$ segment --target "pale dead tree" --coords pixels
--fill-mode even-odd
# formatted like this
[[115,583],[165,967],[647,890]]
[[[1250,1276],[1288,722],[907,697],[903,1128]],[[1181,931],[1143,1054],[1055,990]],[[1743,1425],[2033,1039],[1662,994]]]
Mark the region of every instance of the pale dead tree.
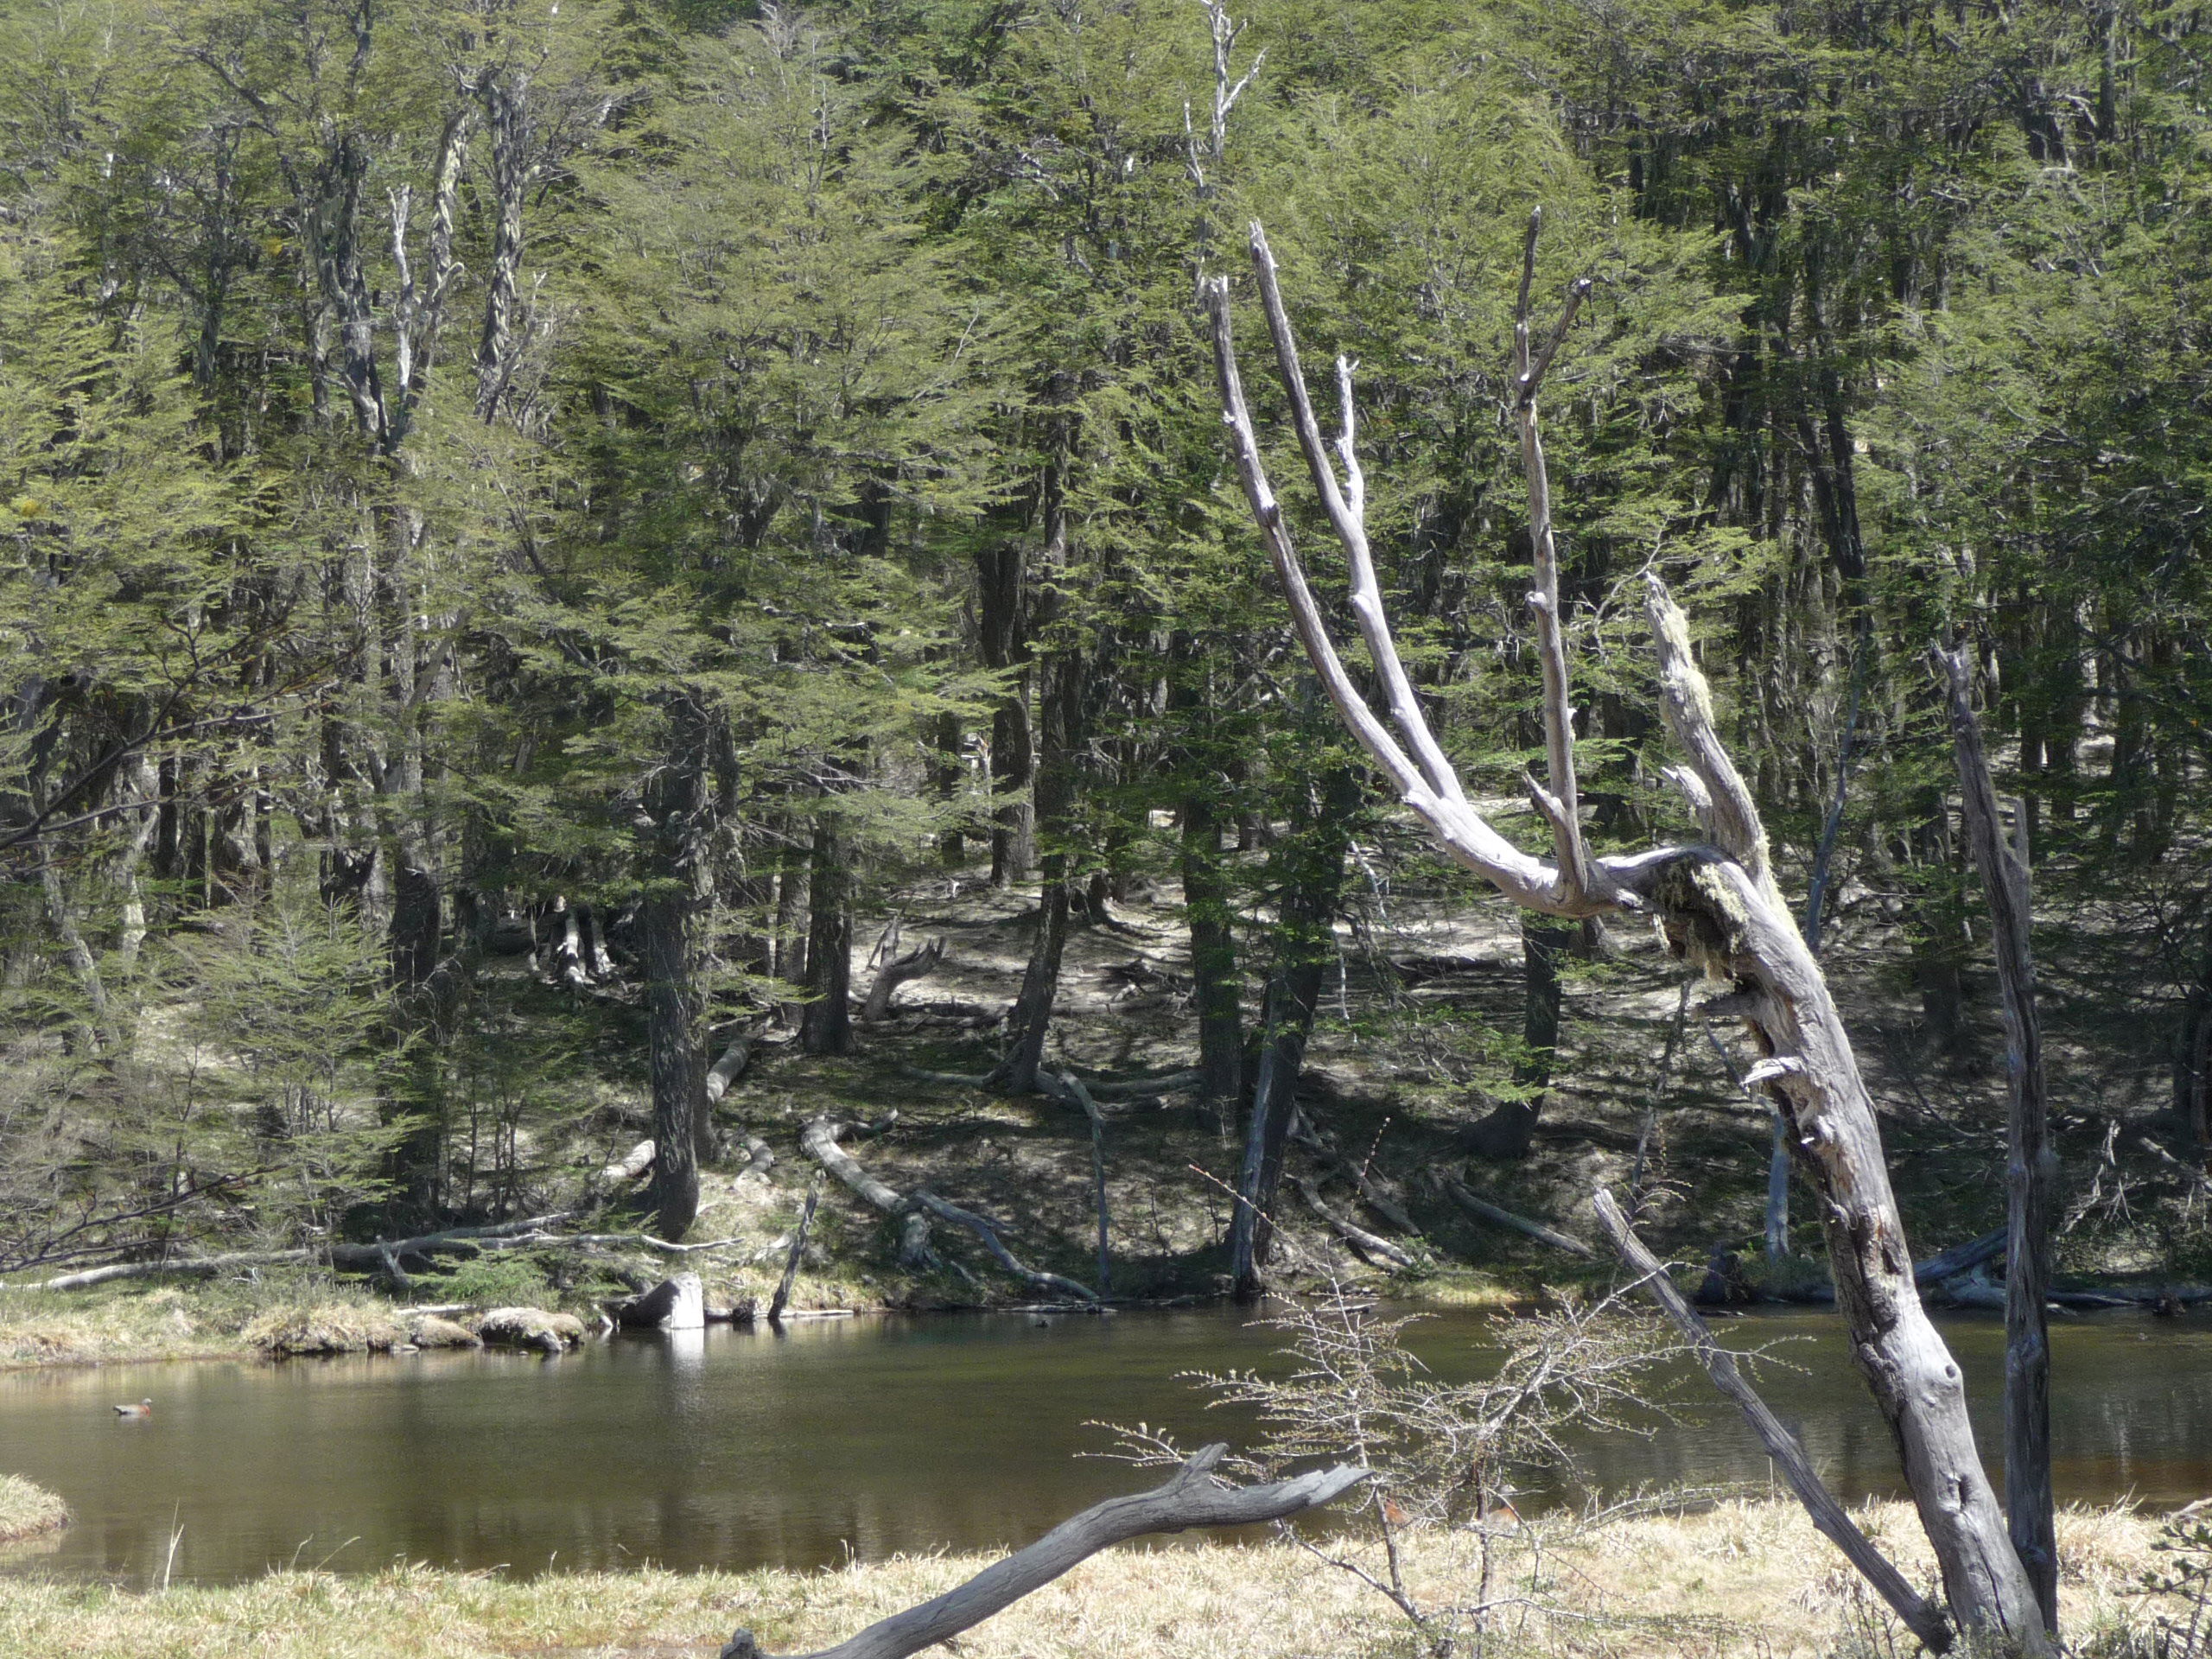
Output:
[[1684,616],[1655,575],[1648,582],[1647,607],[1659,662],[1662,713],[1687,762],[1669,773],[1696,810],[1706,840],[1625,855],[1592,857],[1577,821],[1572,716],[1558,607],[1548,480],[1536,425],[1536,397],[1568,319],[1535,346],[1529,333],[1526,269],[1516,334],[1514,410],[1529,477],[1535,569],[1531,601],[1544,670],[1547,782],[1526,785],[1552,836],[1550,861],[1521,851],[1471,801],[1427,720],[1394,644],[1367,537],[1351,362],[1336,365],[1342,425],[1332,455],[1313,410],[1265,234],[1253,226],[1250,254],[1294,430],[1328,522],[1347,555],[1351,609],[1390,715],[1386,724],[1351,677],[1298,557],[1288,523],[1268,477],[1236,358],[1228,279],[1209,278],[1201,290],[1211,317],[1224,420],[1243,485],[1306,651],[1339,715],[1398,795],[1450,855],[1523,907],[1562,917],[1628,912],[1656,918],[1673,950],[1726,989],[1707,1010],[1742,1018],[1764,1057],[1748,1080],[1768,1091],[1791,1121],[1794,1156],[1819,1198],[1839,1300],[1856,1360],[1891,1428],[1956,1621],[1975,1638],[2008,1652],[2042,1656],[2052,1649],[2044,1619],[1976,1452],[1960,1370],[1921,1304],[1871,1100],[1827,983],[1774,882],[1764,829],[1750,791],[1723,746]]
[[1217,171],[1224,157],[1228,121],[1234,108],[1263,67],[1267,54],[1264,48],[1256,53],[1241,77],[1232,73],[1232,55],[1236,44],[1249,23],[1233,22],[1223,0],[1198,0],[1209,22],[1213,53],[1214,84],[1209,124],[1204,136],[1198,131],[1190,104],[1186,99],[1184,109],[1186,165],[1192,181],[1203,196],[1211,194],[1210,168]]
[[2007,1337],[2004,1402],[2005,1504],[2012,1540],[2035,1585],[2045,1618],[2056,1630],[2058,1580],[2050,1423],[2050,1356],[2046,1301],[2053,1270],[2056,1158],[2050,1140],[2048,1097],[2037,1012],[2025,813],[2018,813],[2019,843],[2009,845],[2003,830],[1980,724],[1973,706],[1972,673],[1963,648],[1934,653],[1945,674],[1967,840],[1988,896],[1994,954],[2002,998],[2009,1090],[2005,1303]]

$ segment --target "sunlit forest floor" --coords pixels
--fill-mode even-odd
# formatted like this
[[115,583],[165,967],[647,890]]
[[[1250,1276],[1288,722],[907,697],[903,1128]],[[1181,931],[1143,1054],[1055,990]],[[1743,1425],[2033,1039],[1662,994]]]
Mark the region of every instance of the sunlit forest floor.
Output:
[[[84,1659],[672,1659],[714,1654],[735,1626],[751,1627],[768,1652],[811,1652],[960,1582],[984,1565],[981,1558],[910,1557],[827,1573],[555,1574],[523,1581],[404,1567],[361,1577],[287,1571],[233,1587],[175,1586],[149,1593],[0,1576],[0,1625],[14,1652]],[[1485,1652],[1580,1659],[1866,1658],[1914,1650],[1792,1503],[1762,1500],[1553,1534],[1538,1554],[1522,1536],[1499,1541],[1494,1598],[1503,1599]],[[1295,1545],[1119,1549],[1098,1557],[959,1639],[961,1659],[1118,1659],[1133,1653],[1174,1654],[1183,1659],[1301,1659],[1313,1655],[1399,1655],[1421,1651],[1397,1612],[1352,1577]],[[2062,1622],[2083,1652],[2110,1651],[2118,1630],[2177,1610],[2136,1585],[2154,1529],[2149,1519],[2120,1509],[2062,1514]],[[1421,1535],[1406,1553],[1409,1585],[1428,1605],[1473,1601],[1478,1570],[1467,1538]],[[1915,1521],[1905,1506],[1885,1503],[1859,1512],[1864,1527],[1916,1579],[1933,1574]]]

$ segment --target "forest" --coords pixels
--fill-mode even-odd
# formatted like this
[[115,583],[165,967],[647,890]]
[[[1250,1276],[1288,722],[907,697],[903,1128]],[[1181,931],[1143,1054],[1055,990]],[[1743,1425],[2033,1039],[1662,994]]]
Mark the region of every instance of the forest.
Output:
[[[1243,270],[1246,223],[1264,218],[1302,335],[1356,364],[1376,562],[1419,702],[1509,831],[1543,833],[1517,779],[1546,744],[1508,365],[1525,225],[1541,209],[1535,292],[1591,283],[1548,373],[1545,416],[1585,833],[1600,853],[1680,830],[1641,608],[1647,572],[1675,593],[1810,944],[1845,963],[1891,1109],[1974,1183],[1996,1062],[1986,915],[1966,851],[1935,645],[1972,657],[2012,835],[2029,853],[2071,1220],[2184,1274],[2197,1259],[2212,1017],[2212,879],[2204,838],[2205,115],[2192,9],[1718,4],[1128,3],[518,4],[382,0],[26,5],[0,20],[0,631],[8,645],[0,783],[8,1076],[0,1084],[0,1268],[48,1268],[233,1244],[356,1241],[559,1207],[643,1132],[660,1148],[637,1200],[671,1241],[695,1219],[702,1166],[747,1155],[742,1065],[773,1052],[787,1084],[909,1094],[932,1071],[1014,1102],[1137,1059],[1192,1091],[1217,1144],[1315,1087],[1300,1132],[1378,1100],[1482,1165],[1511,1167],[1652,984],[1643,1093],[1701,1063],[1649,951],[1623,925],[1517,919],[1393,809],[1303,663],[1225,447],[1199,280]],[[1506,944],[1485,963],[1406,931],[1418,917],[1469,918]],[[879,960],[925,971],[941,957],[889,1007],[859,1008]],[[1264,442],[1287,448],[1278,386],[1255,381]],[[1761,1205],[1759,1161],[1719,1199]]]
[[[721,1313],[820,1307],[1186,1302],[1314,1282],[1502,1303],[1599,1282],[1610,1182],[1710,1304],[1835,1300],[1905,1455],[1955,1613],[2037,1646],[2057,1605],[2045,1442],[2042,1528],[1945,1534],[1915,1458],[1974,1455],[1964,1411],[1923,1442],[1915,1356],[1863,1336],[1913,1283],[1998,1307],[2011,1157],[2014,1321],[2031,1256],[2063,1307],[2212,1299],[2212,22],[2194,4],[1784,0],[0,0],[0,1274],[52,1290],[236,1274],[237,1324],[302,1280],[356,1297],[595,1306],[690,1263]],[[2047,1075],[2049,1156],[2020,1139]],[[1178,1514],[1209,1464],[1151,1495]],[[1977,1548],[2018,1583],[1973,1590]]]

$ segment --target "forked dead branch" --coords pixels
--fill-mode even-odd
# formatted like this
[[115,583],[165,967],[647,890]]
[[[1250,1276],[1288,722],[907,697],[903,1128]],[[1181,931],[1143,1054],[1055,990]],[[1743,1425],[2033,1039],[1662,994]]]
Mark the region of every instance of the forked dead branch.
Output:
[[1251,227],[1252,265],[1293,426],[1326,519],[1347,556],[1351,618],[1371,659],[1389,721],[1377,715],[1338,653],[1269,479],[1238,366],[1228,278],[1205,283],[1226,430],[1244,490],[1307,655],[1338,713],[1398,795],[1452,857],[1528,909],[1569,917],[1624,912],[1656,917],[1673,950],[1723,989],[1710,1010],[1741,1018],[1763,1058],[1748,1079],[1770,1094],[1789,1121],[1793,1156],[1819,1198],[1840,1304],[1857,1362],[1896,1437],[1907,1480],[1936,1556],[1952,1614],[1964,1630],[2005,1651],[2043,1656],[2052,1639],[1974,1447],[1960,1370],[1922,1306],[1870,1097],[1821,972],[1776,886],[1757,803],[1723,745],[1683,613],[1653,573],[1645,600],[1659,664],[1662,713],[1686,760],[1671,774],[1699,817],[1704,842],[1593,858],[1577,820],[1572,707],[1558,607],[1549,483],[1537,427],[1537,394],[1583,291],[1579,285],[1540,352],[1531,349],[1529,315],[1537,226],[1531,222],[1516,327],[1514,406],[1530,490],[1534,610],[1543,658],[1548,785],[1527,784],[1554,842],[1550,861],[1522,851],[1484,817],[1448,761],[1395,645],[1365,529],[1366,481],[1358,461],[1352,364],[1336,364],[1341,426],[1331,455],[1312,405],[1275,264],[1260,226]]
[[[1213,1475],[1228,1448],[1219,1443],[1202,1449],[1183,1464],[1166,1483],[1147,1492],[1108,1499],[1069,1519],[1029,1546],[1001,1560],[954,1590],[874,1624],[847,1641],[807,1659],[899,1659],[948,1641],[1066,1573],[1101,1550],[1146,1535],[1280,1522],[1332,1502],[1368,1478],[1369,1471],[1350,1465],[1314,1471],[1285,1480],[1247,1488],[1230,1485]],[[721,1650],[721,1659],[765,1659],[751,1630],[740,1629]]]

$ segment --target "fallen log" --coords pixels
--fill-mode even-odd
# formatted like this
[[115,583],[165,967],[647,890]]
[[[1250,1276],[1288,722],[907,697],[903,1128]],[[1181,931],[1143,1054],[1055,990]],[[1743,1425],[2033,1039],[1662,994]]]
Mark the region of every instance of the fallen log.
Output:
[[731,1042],[706,1073],[705,1083],[706,1099],[710,1107],[719,1103],[727,1093],[730,1085],[742,1075],[749,1065],[753,1045],[750,1037],[740,1037]]
[[1325,1160],[1354,1186],[1363,1202],[1372,1211],[1406,1234],[1417,1236],[1423,1231],[1402,1206],[1385,1193],[1362,1166],[1344,1157],[1302,1120],[1293,1127],[1292,1137]]
[[1505,1210],[1477,1197],[1457,1180],[1446,1177],[1442,1185],[1452,1201],[1478,1218],[1522,1234],[1548,1246],[1586,1259],[1595,1258],[1596,1251],[1588,1244],[1541,1224]]
[[[1111,1498],[1079,1513],[1026,1548],[1003,1559],[952,1591],[871,1625],[847,1641],[807,1659],[902,1659],[953,1638],[1052,1581],[1103,1549],[1148,1534],[1279,1522],[1331,1503],[1370,1477],[1370,1471],[1348,1466],[1313,1471],[1286,1481],[1243,1489],[1223,1484],[1211,1475],[1227,1448],[1217,1444],[1198,1452],[1163,1485],[1147,1492]],[[720,1659],[767,1659],[750,1630],[739,1629],[721,1651]]]
[[611,1185],[639,1179],[650,1169],[656,1158],[656,1143],[649,1139],[639,1142],[622,1158],[604,1166],[599,1173],[600,1180]]
[[200,1258],[111,1264],[48,1279],[26,1287],[50,1291],[67,1291],[137,1278],[162,1276],[209,1276],[236,1269],[291,1264],[314,1260],[319,1253],[304,1249],[277,1251],[231,1253]]
[[1969,1242],[1953,1247],[1914,1266],[1915,1279],[1924,1288],[1969,1272],[2005,1254],[2009,1229],[2003,1226]]
[[903,955],[886,960],[877,972],[864,1001],[861,1019],[864,1026],[880,1023],[887,1014],[893,996],[902,983],[932,974],[941,963],[945,948],[945,940],[940,936]]
[[210,1256],[110,1264],[46,1280],[27,1287],[51,1291],[66,1291],[140,1278],[166,1276],[210,1276],[229,1271],[326,1260],[333,1266],[359,1270],[378,1270],[389,1260],[408,1255],[425,1256],[448,1249],[467,1249],[481,1243],[539,1230],[547,1225],[569,1219],[575,1212],[563,1211],[545,1216],[479,1227],[450,1229],[408,1239],[271,1251],[226,1253]]
[[871,1206],[900,1222],[901,1237],[897,1259],[900,1265],[917,1271],[927,1271],[938,1265],[926,1213],[888,1185],[868,1173],[836,1144],[839,1134],[851,1128],[824,1115],[810,1120],[802,1130],[802,1147],[817,1162]]
[[1329,1207],[1322,1198],[1313,1179],[1300,1175],[1293,1181],[1310,1209],[1335,1232],[1363,1255],[1402,1270],[1416,1269],[1421,1264],[1413,1255],[1391,1242],[1363,1229]]
[[1098,1295],[1083,1285],[1056,1274],[1028,1267],[1012,1255],[998,1236],[994,1224],[980,1215],[958,1207],[926,1189],[916,1189],[912,1201],[943,1219],[965,1228],[976,1234],[988,1253],[1012,1274],[1035,1287],[1063,1291],[1087,1303],[1097,1303]]
[[1921,1597],[1855,1524],[1815,1470],[1797,1438],[1778,1420],[1739,1372],[1733,1356],[1717,1344],[1705,1322],[1681,1297],[1663,1265],[1643,1245],[1609,1192],[1600,1187],[1593,1196],[1596,1212],[1622,1258],[1689,1343],[1716,1388],[1737,1404],[1790,1484],[1816,1528],[1832,1541],[1929,1649],[1940,1655],[1949,1649],[1954,1636],[1944,1611]]

